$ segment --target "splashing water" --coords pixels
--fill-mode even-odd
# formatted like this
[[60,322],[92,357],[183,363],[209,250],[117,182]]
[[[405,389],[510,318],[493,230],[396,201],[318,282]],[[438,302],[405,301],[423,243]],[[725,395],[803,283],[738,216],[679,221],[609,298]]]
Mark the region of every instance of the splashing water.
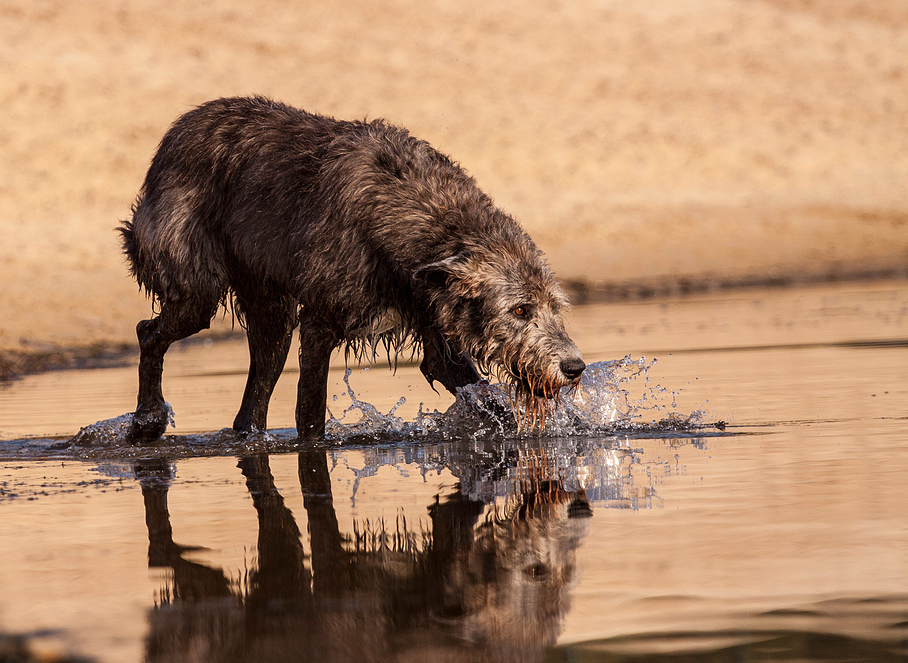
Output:
[[[628,356],[620,360],[594,363],[587,366],[577,389],[562,389],[559,408],[551,408],[542,430],[519,430],[509,389],[506,385],[482,383],[461,388],[454,403],[445,412],[425,411],[421,405],[414,421],[405,421],[395,413],[407,400],[402,396],[387,414],[380,412],[374,405],[358,398],[350,383],[351,369],[345,370],[344,381],[349,405],[336,417],[329,407],[325,438],[336,443],[368,444],[408,441],[440,441],[498,439],[595,437],[622,434],[645,436],[685,433],[703,428],[703,412],[698,410],[686,416],[676,412],[675,391],[650,383],[649,372],[656,360],[633,359]],[[270,449],[296,443],[295,431],[255,431],[246,435],[225,429],[217,433],[181,436],[173,443],[197,451],[214,443],[216,448],[235,446],[245,452]],[[84,427],[70,440],[51,444],[47,450],[54,451],[66,448],[102,451],[122,444],[133,417],[128,414]],[[137,455],[143,454],[142,447],[132,445],[128,448]],[[163,442],[157,441],[152,446],[160,452]]]
[[[533,436],[613,435],[622,432],[649,434],[694,430],[702,425],[704,414],[700,409],[686,416],[676,412],[676,391],[650,383],[649,372],[657,360],[633,359],[627,356],[620,360],[593,363],[587,367],[577,389],[563,388],[560,397],[560,407],[552,409],[543,429],[524,433]],[[337,418],[330,411],[325,433],[329,439],[349,442],[369,438],[374,442],[390,439],[436,437],[451,439],[467,437],[518,436],[511,396],[506,385],[482,383],[461,388],[453,405],[444,412],[425,412],[421,404],[415,421],[405,422],[394,413],[406,400],[402,397],[388,414],[382,414],[372,405],[358,399],[349,382],[351,370],[347,369],[344,379],[350,404]],[[354,423],[346,422],[348,415],[356,410],[362,416]]]
[[594,433],[675,431],[692,429],[702,425],[705,413],[698,409],[686,417],[675,411],[677,406],[677,391],[650,383],[649,372],[656,362],[655,358],[648,362],[642,357],[636,360],[626,356],[620,360],[593,363],[585,370],[579,386],[572,395],[568,389],[562,391],[562,407],[556,411],[551,425],[547,424],[553,434],[585,434]]
[[[338,418],[331,414],[327,428],[329,439],[344,445],[366,443],[361,467],[350,467],[346,455],[333,458],[354,474],[351,499],[355,506],[358,483],[385,465],[401,469],[416,464],[424,474],[448,468],[458,480],[461,490],[472,499],[493,502],[511,496],[529,467],[536,467],[540,475],[557,477],[567,491],[583,490],[590,502],[618,508],[650,508],[659,500],[655,487],[657,477],[675,471],[662,458],[646,461],[632,443],[632,437],[684,437],[689,443],[699,447],[704,413],[699,410],[687,416],[677,413],[676,391],[650,383],[649,372],[655,361],[625,359],[589,364],[577,390],[565,389],[561,395],[561,407],[547,420],[544,430],[518,433],[507,386],[496,384],[472,384],[460,390],[454,403],[445,411],[425,412],[421,405],[414,421],[404,421],[395,414],[403,398],[386,415],[357,398],[350,384],[349,368],[344,379],[350,404]],[[360,413],[358,422],[346,423],[348,415]],[[406,440],[424,444],[397,444]]]
[[[122,415],[95,423],[81,428],[69,443],[76,446],[89,446],[101,444],[111,444],[125,439],[133,421],[133,412]],[[167,427],[175,426],[174,412],[170,404],[165,402],[165,407],[167,414]]]
[[[366,437],[382,438],[400,431],[404,428],[404,421],[395,415],[396,410],[406,402],[405,397],[401,397],[387,414],[382,414],[376,407],[369,403],[358,399],[349,381],[353,369],[347,368],[343,378],[347,391],[347,396],[350,400],[350,405],[336,418],[328,407],[329,418],[326,423],[326,438],[335,440],[340,439],[347,440],[351,438]],[[357,411],[361,414],[359,419],[353,423],[345,421],[352,411]]]

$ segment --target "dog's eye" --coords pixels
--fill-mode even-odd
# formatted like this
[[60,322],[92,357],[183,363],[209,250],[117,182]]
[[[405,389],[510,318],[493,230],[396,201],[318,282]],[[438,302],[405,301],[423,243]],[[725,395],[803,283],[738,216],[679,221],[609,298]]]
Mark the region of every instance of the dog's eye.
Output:
[[515,316],[523,318],[527,315],[527,311],[526,307],[522,306],[517,306],[511,311]]
[[545,580],[549,574],[549,569],[547,565],[539,563],[537,564],[527,566],[524,570],[526,577],[532,580],[541,581]]

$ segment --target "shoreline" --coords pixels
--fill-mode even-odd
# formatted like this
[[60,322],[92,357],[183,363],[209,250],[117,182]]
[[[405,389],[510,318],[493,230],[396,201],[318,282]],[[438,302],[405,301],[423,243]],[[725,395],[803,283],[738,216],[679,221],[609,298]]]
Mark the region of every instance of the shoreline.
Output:
[[876,281],[897,281],[908,280],[908,265],[846,270],[830,270],[818,272],[805,271],[795,271],[777,274],[765,273],[712,275],[706,274],[676,277],[646,277],[590,284],[585,282],[567,280],[561,284],[567,290],[572,305],[642,300],[657,298],[678,298],[707,293],[766,288],[792,288],[823,284],[852,282],[861,283]]
[[[762,289],[786,289],[838,283],[902,282],[908,280],[908,265],[861,270],[772,274],[728,275],[673,278],[668,277],[631,279],[613,282],[593,283],[570,280],[563,283],[572,305],[579,305],[664,299],[682,299],[712,292],[726,292]],[[137,344],[114,341],[93,341],[87,344],[58,344],[38,342],[32,343],[33,349],[0,349],[0,393],[17,380],[28,375],[63,370],[84,370],[124,366],[131,358],[139,356]],[[210,330],[181,341],[185,343],[221,341],[242,338],[245,332],[236,324],[228,328]]]

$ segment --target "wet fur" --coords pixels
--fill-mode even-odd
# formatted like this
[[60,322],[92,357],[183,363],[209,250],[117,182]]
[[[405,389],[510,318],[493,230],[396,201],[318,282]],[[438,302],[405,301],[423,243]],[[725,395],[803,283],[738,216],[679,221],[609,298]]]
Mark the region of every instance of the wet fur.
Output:
[[[293,328],[299,323],[301,339],[297,426],[301,439],[323,436],[328,359],[333,348],[343,345],[357,357],[372,357],[380,347],[394,358],[409,345],[423,354],[421,368],[429,382],[439,381],[450,391],[479,380],[481,372],[496,371],[530,407],[535,420],[562,386],[575,383],[584,365],[559,316],[568,302],[537,248],[515,221],[497,208],[458,165],[406,131],[381,121],[349,122],[304,112],[264,98],[236,98],[211,101],[183,115],[165,135],[152,162],[130,220],[121,225],[123,246],[134,277],[155,300],[157,316],[137,325],[141,350],[138,405],[130,436],[152,439],[167,427],[160,379],[164,354],[171,343],[206,328],[219,307],[231,303],[248,334],[251,360],[249,377],[235,429],[265,428],[269,398],[285,361]],[[513,315],[517,306],[525,307],[525,317]]]

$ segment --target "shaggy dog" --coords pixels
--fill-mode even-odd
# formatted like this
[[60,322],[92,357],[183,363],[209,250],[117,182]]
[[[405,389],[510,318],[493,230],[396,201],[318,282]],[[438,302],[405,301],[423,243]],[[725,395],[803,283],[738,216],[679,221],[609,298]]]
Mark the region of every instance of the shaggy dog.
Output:
[[269,399],[286,359],[294,327],[300,325],[300,372],[296,417],[299,439],[318,439],[324,435],[328,367],[331,351],[342,345],[358,356],[373,356],[380,346],[395,358],[406,346],[422,352],[421,370],[431,385],[436,380],[452,393],[492,372],[508,384],[534,426],[563,386],[576,385],[585,366],[560,317],[567,299],[533,242],[512,218],[497,208],[458,165],[406,131],[381,121],[350,122],[312,114],[259,97],[215,99],[181,116],[164,136],[150,166],[130,220],[119,229],[133,276],[155,300],[157,316],[137,324],[140,349],[138,405],[130,429],[131,440],[157,439],[165,430],[170,416],[162,392],[163,356],[172,343],[206,328],[220,306],[231,304],[248,334],[250,366],[244,397],[233,427],[240,431],[265,430]]

